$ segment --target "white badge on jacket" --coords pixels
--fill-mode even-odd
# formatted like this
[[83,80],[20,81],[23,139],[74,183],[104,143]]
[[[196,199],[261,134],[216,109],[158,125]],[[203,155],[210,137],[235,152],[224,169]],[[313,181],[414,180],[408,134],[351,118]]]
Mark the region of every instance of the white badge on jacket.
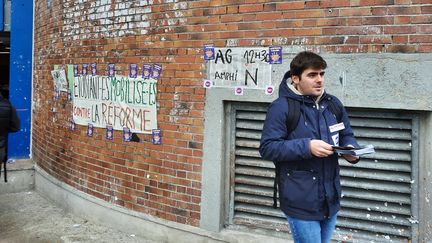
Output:
[[340,123],[338,123],[331,126],[329,126],[329,129],[331,133],[340,131],[341,130],[345,129],[344,123],[342,122]]

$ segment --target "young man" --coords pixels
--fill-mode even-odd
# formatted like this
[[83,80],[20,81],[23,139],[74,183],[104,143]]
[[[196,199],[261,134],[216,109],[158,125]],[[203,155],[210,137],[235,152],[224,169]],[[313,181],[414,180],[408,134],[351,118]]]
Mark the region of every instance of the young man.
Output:
[[[338,155],[332,150],[332,145],[345,146],[358,146],[349,123],[348,116],[341,102],[335,97],[324,91],[324,70],[327,66],[325,60],[320,56],[312,52],[304,51],[296,55],[290,65],[290,73],[282,81],[279,88],[279,97],[269,106],[261,138],[260,153],[263,159],[274,161],[276,167],[280,206],[288,219],[294,242],[299,243],[326,243],[330,241],[336,224],[336,214],[340,208],[341,189],[339,172]],[[287,128],[288,104],[288,99],[292,99],[300,104],[298,123],[290,133]],[[339,122],[330,105],[334,105],[342,112]],[[358,162],[359,158],[351,155],[344,155],[345,159],[352,163]]]
[[1,167],[1,163],[4,163],[4,181],[7,182],[6,165],[7,141],[9,132],[15,132],[19,131],[20,127],[20,122],[15,109],[8,100],[3,97],[0,92],[0,169]]

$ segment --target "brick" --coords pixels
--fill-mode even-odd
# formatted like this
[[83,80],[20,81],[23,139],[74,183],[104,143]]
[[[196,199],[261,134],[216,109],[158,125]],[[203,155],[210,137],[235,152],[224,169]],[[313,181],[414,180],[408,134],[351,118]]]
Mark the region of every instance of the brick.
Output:
[[384,26],[383,29],[383,33],[388,34],[407,34],[416,33],[417,31],[417,27],[415,26]]
[[432,21],[432,15],[428,15],[430,16],[412,16],[411,19],[411,23],[414,24],[430,24]]
[[388,44],[392,43],[392,40],[390,36],[361,36],[360,39],[360,44]]
[[418,47],[418,52],[423,53],[432,53],[432,44],[423,44]]
[[346,7],[350,6],[350,0],[324,0],[320,1],[320,7],[323,8],[341,7]]
[[394,23],[394,18],[392,17],[366,17],[362,19],[362,24],[365,25],[390,25]]
[[244,34],[245,33],[238,31],[234,31],[236,32],[222,32],[219,34],[219,38],[225,39],[232,38],[242,38]]
[[317,26],[317,19],[306,19],[308,20],[303,20],[303,27],[312,27]]
[[210,2],[205,0],[203,1],[196,1],[190,2],[189,1],[188,6],[193,9],[194,8],[201,8],[208,7]]
[[319,1],[305,1],[304,6],[305,9],[314,9],[319,8],[321,7],[320,3],[322,2]]
[[187,24],[192,25],[206,24],[210,23],[212,22],[210,22],[208,17],[204,16],[205,17],[192,17],[187,19]]
[[413,53],[417,52],[417,46],[411,45],[407,45],[403,44],[405,45],[391,45],[386,47],[386,52],[395,53]]
[[239,13],[239,6],[227,6],[226,9],[227,7],[226,12],[228,14],[235,14]]
[[397,25],[401,25],[408,24],[412,21],[411,20],[410,16],[395,16],[394,19],[394,24]]
[[315,38],[314,43],[314,44],[319,45],[329,45],[340,44],[344,44],[344,37],[322,37],[320,38]]
[[315,26],[341,26],[343,20],[339,18],[319,18],[321,19],[317,19],[316,22]]
[[292,1],[294,2],[277,3],[276,6],[276,10],[280,11],[289,10],[297,10],[304,9],[305,7],[305,2],[303,1]]
[[351,0],[351,6],[371,6],[388,5],[392,5],[394,4],[394,0]]
[[227,9],[226,7],[219,7],[215,8],[205,9],[203,13],[205,16],[210,15],[221,15],[226,13]]
[[275,12],[271,13],[257,13],[256,16],[256,20],[277,20],[282,19],[282,13],[277,13],[279,12],[274,13]]
[[409,43],[432,43],[432,38],[430,38],[430,35],[409,35]]
[[432,34],[432,25],[430,24],[428,25],[419,25],[417,28],[417,33],[421,34],[426,33],[424,34],[428,33],[430,34],[431,32]]
[[388,10],[389,8],[388,14],[393,15],[414,15],[421,14],[423,9],[418,6],[408,6],[410,7],[404,6],[398,6],[396,7],[389,7]]
[[[325,16],[324,11],[325,10],[303,10],[305,11],[301,11],[295,12],[294,16],[297,18],[318,18],[323,17]],[[284,13],[284,18],[287,14]]]
[[303,20],[288,20],[284,19],[282,20],[277,22],[276,24],[276,28],[298,28],[303,26]]
[[430,6],[421,6],[421,14],[432,14],[432,5],[428,5]]
[[262,22],[253,22],[249,23],[239,23],[238,26],[238,30],[243,30],[258,29],[262,28]]
[[[243,19],[243,15],[222,15],[220,19],[221,23],[232,22],[239,22]],[[222,29],[221,29],[219,30],[224,30]]]
[[276,10],[277,6],[277,4],[275,3],[267,3],[263,5],[265,6],[264,7],[263,11],[267,12],[271,12]]
[[246,13],[255,12],[259,12],[263,11],[263,4],[251,4],[249,5],[240,5],[239,8],[239,13]]

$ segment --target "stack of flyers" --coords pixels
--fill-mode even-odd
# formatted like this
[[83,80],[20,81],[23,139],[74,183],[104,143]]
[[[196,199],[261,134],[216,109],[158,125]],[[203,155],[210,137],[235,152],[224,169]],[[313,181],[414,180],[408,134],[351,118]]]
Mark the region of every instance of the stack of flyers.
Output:
[[129,128],[125,127],[123,129],[123,141],[127,142],[131,141],[132,135],[132,134]]
[[332,146],[333,149],[336,153],[341,154],[348,154],[356,156],[361,156],[369,154],[375,153],[375,150],[373,145],[369,144],[370,145],[361,146],[357,148],[353,147],[348,147]]

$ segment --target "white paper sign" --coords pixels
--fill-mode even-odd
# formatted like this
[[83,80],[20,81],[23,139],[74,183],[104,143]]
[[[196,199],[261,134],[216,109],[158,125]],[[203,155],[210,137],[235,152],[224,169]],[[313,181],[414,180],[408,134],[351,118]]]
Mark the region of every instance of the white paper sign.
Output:
[[76,124],[85,125],[90,123],[97,127],[105,128],[108,124],[116,130],[121,130],[125,127],[129,128],[131,132],[138,133],[146,133],[151,134],[152,129],[157,129],[157,114],[156,107],[157,81],[153,79],[134,78],[130,78],[126,76],[116,76],[112,77],[104,76],[86,76],[74,77],[73,94],[73,119]]
[[56,69],[51,71],[51,74],[53,78],[54,82],[55,89],[59,90],[60,91],[67,91],[68,89],[68,85],[66,77],[65,70],[63,69]]
[[210,66],[210,70],[208,79],[214,81],[214,87],[231,87],[242,86],[248,88],[258,88],[263,89],[271,83],[271,66],[268,62],[269,48],[264,48],[252,47],[250,48],[215,48],[214,59],[208,61]]

